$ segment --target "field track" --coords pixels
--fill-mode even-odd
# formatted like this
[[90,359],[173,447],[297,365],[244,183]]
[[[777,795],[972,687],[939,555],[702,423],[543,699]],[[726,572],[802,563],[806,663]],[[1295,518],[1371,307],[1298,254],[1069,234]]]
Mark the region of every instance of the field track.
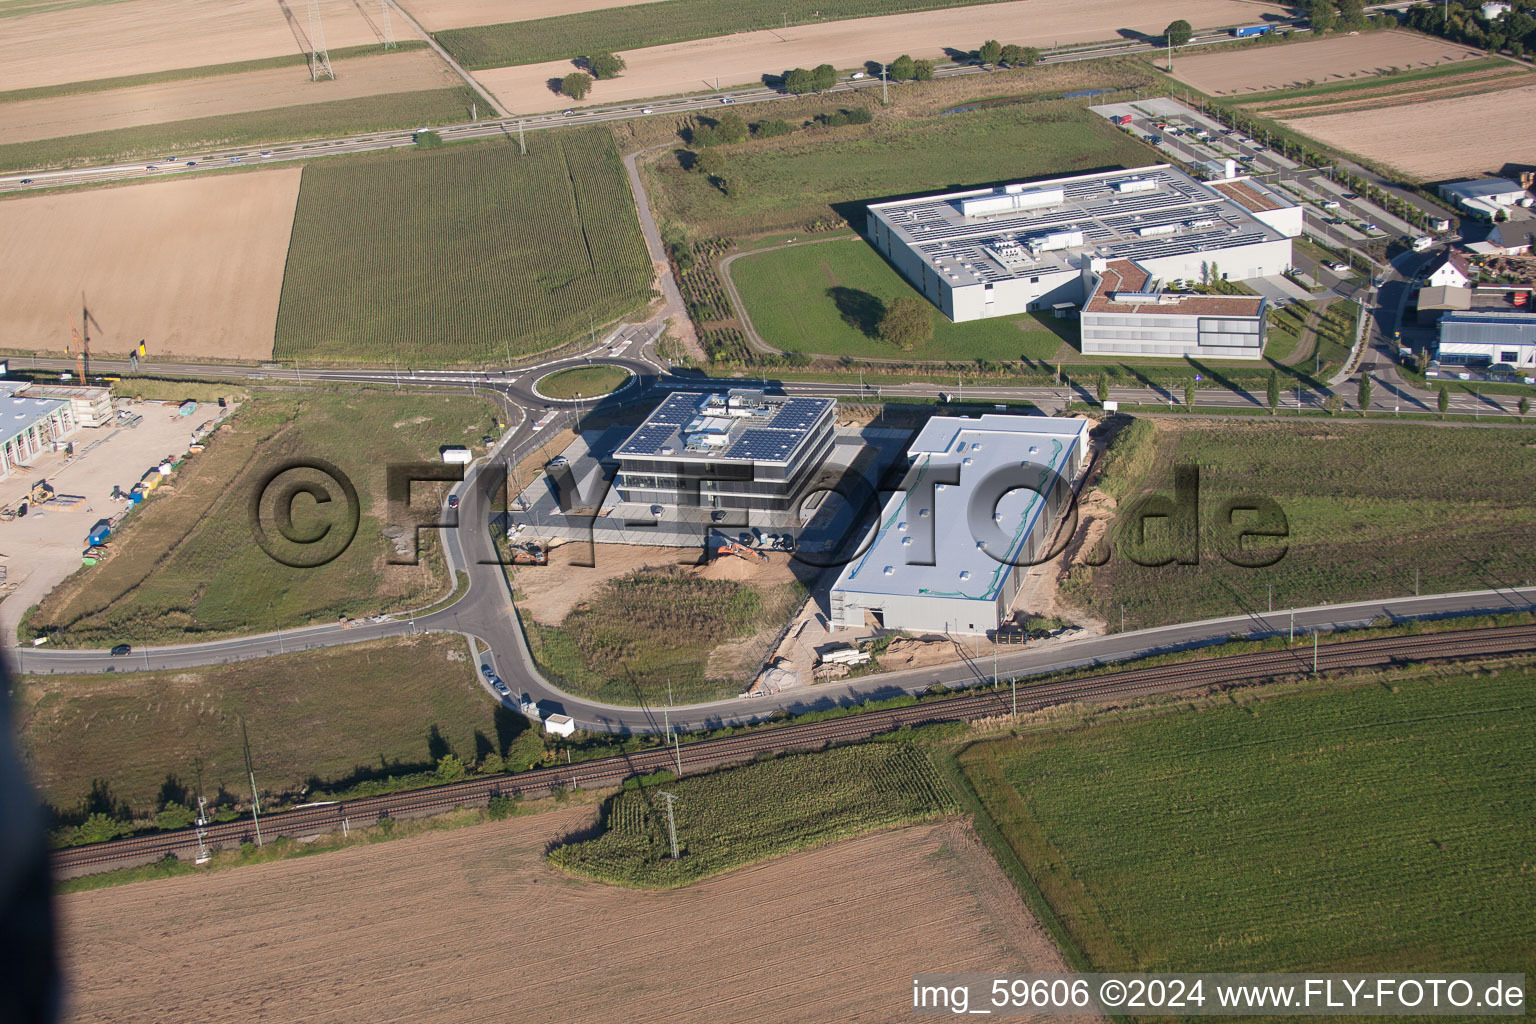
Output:
[[[577,786],[612,786],[631,776],[675,767],[675,752],[659,748],[587,762],[277,813],[261,819],[262,838],[311,836],[331,832],[346,822],[368,827],[382,817],[423,816],[484,802],[494,795],[519,795]],[[769,753],[818,748],[828,744],[861,740],[899,728],[935,723],[971,721],[1010,714],[1010,694],[990,690],[917,705],[869,712],[844,718],[696,742],[680,748],[683,770],[700,770]],[[1029,687],[1020,695],[1018,710],[1033,711],[1058,704],[1100,701],[1303,674],[1311,671],[1311,651],[1299,647],[1122,671],[1097,677]],[[1432,635],[1396,636],[1330,643],[1317,648],[1318,671],[1390,667],[1406,663],[1494,656],[1536,651],[1536,625],[1469,629]],[[57,877],[70,877],[158,860],[171,853],[189,857],[198,845],[194,831],[184,830],[55,851],[52,862]],[[256,837],[249,819],[210,826],[207,837],[211,846],[233,846]]]

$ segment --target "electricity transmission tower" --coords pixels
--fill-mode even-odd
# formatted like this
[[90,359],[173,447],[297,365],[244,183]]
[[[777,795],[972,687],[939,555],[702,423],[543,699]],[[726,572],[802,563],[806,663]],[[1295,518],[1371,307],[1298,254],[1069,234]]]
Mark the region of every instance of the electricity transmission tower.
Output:
[[667,822],[670,842],[671,858],[676,861],[680,856],[676,833],[673,806],[675,795],[664,791],[659,791],[658,795],[666,801],[667,809]]
[[334,80],[336,75],[332,69],[323,35],[323,26],[319,9],[319,0],[308,0],[308,11],[309,35],[311,45],[310,68],[313,81],[318,81],[322,75]]
[[200,865],[208,862],[211,857],[207,846],[207,830],[208,820],[206,812],[206,797],[198,796],[198,813],[195,824],[198,843],[198,853],[194,863]]
[[384,46],[386,50],[393,49],[397,46],[393,31],[390,13],[390,0],[381,0],[381,11],[384,36]]
[[241,723],[244,754],[252,795],[252,812],[258,846],[264,845],[261,834],[259,822],[259,798],[254,777],[254,770],[250,750],[246,725],[242,717]]

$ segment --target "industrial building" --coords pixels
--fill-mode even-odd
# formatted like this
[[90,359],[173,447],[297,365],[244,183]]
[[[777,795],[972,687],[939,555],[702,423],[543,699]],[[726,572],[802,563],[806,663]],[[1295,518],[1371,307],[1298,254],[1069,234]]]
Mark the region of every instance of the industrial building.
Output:
[[1501,364],[1525,370],[1536,368],[1536,313],[1505,310],[1470,309],[1445,313],[1440,319],[1434,357],[1440,364],[1463,365],[1484,365]]
[[79,385],[47,385],[34,383],[26,386],[23,395],[30,398],[61,399],[70,402],[74,420],[79,427],[88,428],[107,426],[115,422],[110,390],[106,387]]
[[833,446],[836,402],[832,399],[774,396],[759,390],[735,389],[726,394],[686,392],[672,393],[617,449],[618,471],[614,484],[623,501],[645,505],[786,512],[795,508]]
[[1147,270],[1130,260],[1113,260],[1097,273],[1085,268],[1084,275],[1093,275],[1088,298],[1081,311],[1081,349],[1084,354],[1122,356],[1157,356],[1260,360],[1266,339],[1267,300],[1259,296],[1214,295],[1157,291]]
[[1517,205],[1530,205],[1531,199],[1526,189],[1517,182],[1502,178],[1487,178],[1440,185],[1439,189],[1442,196],[1470,214],[1492,221],[1499,213]]
[[[1281,274],[1293,264],[1291,239],[1302,232],[1302,209],[1250,178],[1204,183],[1169,165],[1157,165],[869,205],[867,230],[872,241],[919,291],[956,323],[1085,304],[1109,263],[1130,260],[1155,281],[1241,280]],[[1162,345],[1166,339],[1149,336],[1149,344]]]
[[78,430],[71,401],[59,398],[22,396],[18,394],[27,384],[19,381],[0,381],[0,478],[8,477],[16,467],[29,465],[39,455],[52,449]]
[[1090,422],[1086,420],[989,414],[979,418],[933,417],[908,446],[909,468],[902,487],[888,499],[856,559],[845,566],[829,593],[830,622],[834,627],[863,628],[868,625],[921,632],[976,634],[997,628],[1007,616],[1028,566],[1042,560],[1058,518],[1071,500],[1073,481],[1087,464]]

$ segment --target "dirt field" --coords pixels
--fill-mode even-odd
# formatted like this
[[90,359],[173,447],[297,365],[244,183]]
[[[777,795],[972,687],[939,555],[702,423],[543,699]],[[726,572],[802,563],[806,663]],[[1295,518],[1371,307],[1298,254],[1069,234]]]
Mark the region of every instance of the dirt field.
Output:
[[[1117,0],[1086,5],[1074,0],[1025,0],[1014,3],[897,15],[752,32],[623,52],[629,70],[616,79],[595,84],[589,102],[610,103],[711,89],[717,76],[721,86],[757,83],[763,74],[826,62],[842,68],[908,53],[915,57],[942,58],[945,46],[972,50],[987,38],[1038,46],[1116,39],[1121,28],[1157,34],[1174,18],[1187,18],[1195,27],[1257,21],[1264,13],[1280,13],[1282,8],[1229,0]],[[480,71],[476,77],[510,109],[522,114],[564,109],[571,101],[550,91],[547,82],[572,70],[569,62],[559,61]]]
[[336,62],[338,79],[312,82],[304,65],[88,93],[0,104],[0,137],[14,143],[197,118],[378,95],[454,87],[462,82],[431,50],[416,50]]
[[[128,0],[114,3],[93,3],[7,18],[0,36],[0,91],[212,65],[309,51],[307,4],[298,0],[224,0],[214,4],[195,0]],[[319,0],[324,39],[330,50],[383,43],[385,39],[379,5],[347,0]],[[412,38],[412,32],[402,19],[391,19],[396,39]]]
[[401,4],[427,31],[530,20],[645,3],[654,0],[521,0],[511,5],[505,0],[407,0]]
[[1176,59],[1175,77],[1210,95],[1226,95],[1341,80],[1393,70],[1419,68],[1487,56],[1481,51],[1418,33],[1403,31],[1385,31],[1249,49],[1241,49]]
[[87,535],[96,521],[110,516],[124,507],[109,499],[114,483],[127,491],[149,465],[169,454],[186,452],[192,428],[217,414],[217,406],[204,406],[192,421],[177,415],[175,404],[146,402],[132,406],[145,420],[136,428],[83,428],[71,438],[80,454],[65,466],[62,454],[49,453],[38,458],[29,471],[0,480],[0,506],[24,500],[33,483],[44,478],[60,493],[85,495],[87,502],[71,509],[54,503],[34,508],[28,516],[0,524],[0,563],[5,566],[6,582],[19,585],[0,602],[0,643],[13,644],[21,616],[64,579],[79,569]]
[[[766,586],[792,582],[795,578],[788,555],[768,552],[768,564],[753,564],[734,557],[719,558],[707,565],[695,566],[700,549],[633,545],[595,545],[583,543],[568,543],[552,550],[548,566],[518,568],[514,582],[520,597],[519,608],[536,622],[559,625],[576,605],[592,599],[605,583],[643,568],[685,564],[705,579],[728,580]],[[595,566],[577,565],[595,560]]]
[[271,357],[280,290],[301,171],[296,167],[27,198],[0,203],[0,335],[6,348],[62,352],[70,347],[70,317],[80,324],[82,297],[91,314],[91,349],[98,354],[126,354],[144,338],[151,359],[168,355],[257,360]]
[[568,809],[214,874],[134,884],[62,898],[63,951],[72,979],[67,1021],[328,1022],[430,1021],[607,1022],[894,1022],[910,1020],[910,978],[914,971],[1066,971],[1064,961],[967,825],[947,822],[882,832],[733,872],[672,892],[626,890],[568,878],[541,860],[545,843],[593,819],[593,808]]
[[[1322,115],[1281,122],[1296,130],[1342,150],[1384,163],[1418,179],[1431,181],[1481,173],[1498,173],[1505,163],[1536,165],[1536,134],[1512,133],[1493,148],[1467,144],[1465,127],[1487,119],[1491,111],[1496,111],[1500,120],[1513,124],[1526,123],[1536,114],[1536,85],[1521,88],[1384,108],[1365,118],[1359,112]],[[1404,145],[1405,139],[1413,139],[1413,145]]]

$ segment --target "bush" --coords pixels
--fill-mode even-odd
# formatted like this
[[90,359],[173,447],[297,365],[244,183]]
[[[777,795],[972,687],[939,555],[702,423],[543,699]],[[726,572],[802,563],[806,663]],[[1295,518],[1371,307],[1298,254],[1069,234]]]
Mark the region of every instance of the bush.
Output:
[[493,820],[502,820],[515,814],[516,804],[514,797],[498,794],[489,799],[487,807],[487,817]]
[[794,131],[794,127],[786,121],[776,119],[759,122],[754,126],[754,133],[759,138],[770,138],[785,135]]
[[857,107],[846,111],[847,123],[851,125],[858,125],[871,123],[873,116],[870,110],[864,107]]
[[840,111],[821,115],[821,120],[824,125],[830,127],[841,127],[846,126],[849,122],[848,115],[843,112]]

